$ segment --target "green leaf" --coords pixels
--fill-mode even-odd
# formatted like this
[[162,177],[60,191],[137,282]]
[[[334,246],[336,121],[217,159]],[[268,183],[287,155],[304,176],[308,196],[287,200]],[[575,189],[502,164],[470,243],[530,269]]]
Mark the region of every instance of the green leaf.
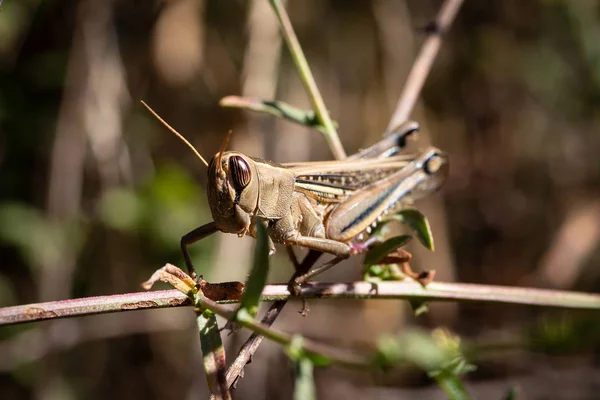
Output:
[[365,280],[372,280],[370,279],[382,280],[384,275],[385,271],[384,267],[381,265],[368,265],[365,272],[364,276]]
[[434,244],[433,237],[429,223],[426,217],[420,212],[414,209],[405,209],[389,217],[392,220],[396,220],[405,224],[406,224],[415,232],[418,239],[427,249],[434,251]]
[[[387,369],[399,363],[413,363],[426,372],[442,386],[446,385],[448,390],[461,394],[460,389],[461,385],[457,378],[462,375],[474,370],[474,366],[467,363],[462,354],[460,344],[460,338],[444,330],[437,329],[431,334],[418,330],[408,330],[397,336],[384,336],[379,339],[376,352],[373,359],[374,363],[381,368]],[[458,399],[469,397],[450,397]]]
[[418,239],[425,247],[432,251],[434,250],[434,244],[433,237],[429,223],[425,216],[417,210],[413,209],[407,209],[399,211],[398,213],[389,216],[378,224],[373,230],[371,234],[372,238],[377,236],[384,237],[388,224],[394,220],[407,225],[415,232]]
[[378,237],[382,238],[386,235],[388,223],[389,224],[394,219],[385,219],[377,223],[377,225],[373,228],[371,232],[370,237]]
[[412,238],[411,236],[407,235],[401,235],[389,239],[382,243],[376,246],[367,253],[364,263],[367,265],[373,265],[377,264],[383,260],[388,254],[401,247],[408,243]]
[[[324,133],[325,129],[315,112],[311,110],[303,110],[282,101],[268,101],[253,97],[228,96],[220,99],[220,106],[225,107],[240,108],[252,111],[266,113],[306,126],[314,128]],[[337,122],[333,121],[335,127],[337,127]]]
[[226,380],[226,357],[219,330],[215,314],[209,310],[205,310],[197,315],[197,323],[199,331],[204,365],[208,384],[210,389],[213,394],[220,393],[223,398],[229,397],[224,394],[228,393],[228,388]]
[[420,330],[409,330],[397,336],[385,335],[378,339],[377,347],[377,351],[374,358],[375,364],[386,370],[399,363],[407,362],[415,364],[425,371],[429,371],[440,366],[444,362],[445,354],[436,343],[430,335]]
[[240,309],[245,309],[255,316],[263,289],[266,283],[269,269],[269,238],[267,228],[262,220],[256,219],[254,220],[257,232],[256,237],[256,245],[253,260],[253,266],[245,286],[244,292],[240,304]]
[[397,281],[405,279],[406,277],[400,270],[397,265],[393,264],[376,264],[374,265],[366,265],[365,271],[363,275],[363,280],[375,283],[383,281]]

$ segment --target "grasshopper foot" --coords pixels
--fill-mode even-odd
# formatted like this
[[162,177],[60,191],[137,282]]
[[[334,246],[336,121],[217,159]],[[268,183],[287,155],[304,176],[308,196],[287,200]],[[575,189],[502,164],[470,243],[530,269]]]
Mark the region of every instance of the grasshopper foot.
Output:
[[381,239],[376,237],[370,237],[372,238],[368,238],[365,242],[356,243],[351,246],[350,253],[352,255],[363,254],[367,252],[375,246],[381,243]]
[[299,281],[296,277],[290,284],[288,288],[291,294],[295,297],[301,297],[302,295],[301,290],[301,286],[303,282]]
[[307,301],[303,298],[301,298],[302,302],[302,309],[298,312],[300,313],[302,317],[306,317],[307,314],[309,310]]
[[301,287],[304,282],[300,277],[296,277],[298,278],[293,279],[288,286],[288,289],[291,295],[301,300],[302,304],[302,309],[298,312],[304,317],[306,316],[309,310],[308,304],[302,293]]

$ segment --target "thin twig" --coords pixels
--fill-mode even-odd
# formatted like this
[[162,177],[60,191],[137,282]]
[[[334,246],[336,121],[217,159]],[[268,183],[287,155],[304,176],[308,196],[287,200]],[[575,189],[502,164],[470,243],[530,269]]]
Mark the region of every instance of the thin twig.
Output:
[[[262,342],[264,337],[256,333],[252,333],[252,334],[239,350],[238,355],[227,371],[226,375],[227,383],[230,389],[235,387],[239,378],[243,376],[243,371],[246,365],[250,362],[252,357]],[[283,307],[287,304],[287,300],[281,300],[273,303],[266,313],[261,321],[261,324],[267,327],[271,326],[282,311]],[[211,399],[215,398],[213,395]]]
[[407,120],[412,112],[424,84],[441,46],[443,36],[449,29],[464,0],[446,0],[440,10],[434,23],[427,28],[428,34],[412,67],[392,117],[387,128],[387,132],[391,131],[394,127]]
[[283,36],[309,95],[314,108],[317,115],[325,129],[325,137],[336,159],[342,159],[346,158],[346,154],[326,107],[323,99],[312,74],[305,56],[294,31],[287,13],[280,0],[269,0],[279,21]]
[[[588,293],[502,286],[453,283],[433,282],[424,287],[416,281],[408,279],[402,281],[391,281],[376,283],[362,282],[340,283],[307,283],[302,286],[302,296],[307,299],[398,299],[428,301],[452,301],[514,304],[562,308],[600,310],[600,295]],[[186,296],[177,290],[157,291],[93,297],[0,308],[0,326],[35,321],[114,312],[155,308],[177,307],[191,305]],[[261,301],[281,301],[296,297],[289,294],[288,285],[265,285]],[[219,303],[234,303],[238,300],[225,300]]]
[[[240,349],[236,358],[227,371],[227,382],[230,388],[234,388],[239,378],[243,376],[243,369],[249,362],[261,343],[264,337],[254,332]],[[287,287],[293,283],[297,275],[301,274],[310,269],[316,262],[322,253],[312,250],[305,257],[301,264],[299,264],[291,247],[288,247],[290,258],[296,269],[296,273],[290,280]],[[275,301],[270,307],[263,317],[260,323],[269,328],[276,320],[286,304],[289,298]],[[211,396],[211,400],[216,400],[216,397]]]

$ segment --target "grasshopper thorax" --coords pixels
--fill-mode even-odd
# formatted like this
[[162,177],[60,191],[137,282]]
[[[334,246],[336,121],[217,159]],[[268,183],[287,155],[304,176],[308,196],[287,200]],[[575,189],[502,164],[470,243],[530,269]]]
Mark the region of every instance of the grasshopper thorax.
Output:
[[219,230],[229,233],[243,234],[248,231],[258,205],[259,187],[256,166],[252,159],[238,152],[219,152],[211,159],[208,169],[208,178],[207,193],[213,218]]

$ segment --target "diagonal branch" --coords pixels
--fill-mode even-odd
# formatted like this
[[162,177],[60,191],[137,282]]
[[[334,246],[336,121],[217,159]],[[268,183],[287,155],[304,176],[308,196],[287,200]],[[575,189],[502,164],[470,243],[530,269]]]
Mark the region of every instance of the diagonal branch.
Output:
[[[235,387],[239,378],[243,377],[243,371],[246,365],[250,362],[252,357],[262,342],[264,337],[259,334],[254,332],[241,347],[236,358],[228,369],[226,375],[227,383],[231,389]],[[286,304],[288,300],[280,300],[273,303],[266,312],[261,321],[262,325],[269,327],[273,324]],[[217,398],[211,395],[211,399],[215,399]]]
[[442,44],[443,36],[449,29],[464,0],[446,0],[440,10],[435,20],[427,29],[428,34],[412,67],[392,117],[387,128],[388,132],[408,119],[411,114],[435,59]]

